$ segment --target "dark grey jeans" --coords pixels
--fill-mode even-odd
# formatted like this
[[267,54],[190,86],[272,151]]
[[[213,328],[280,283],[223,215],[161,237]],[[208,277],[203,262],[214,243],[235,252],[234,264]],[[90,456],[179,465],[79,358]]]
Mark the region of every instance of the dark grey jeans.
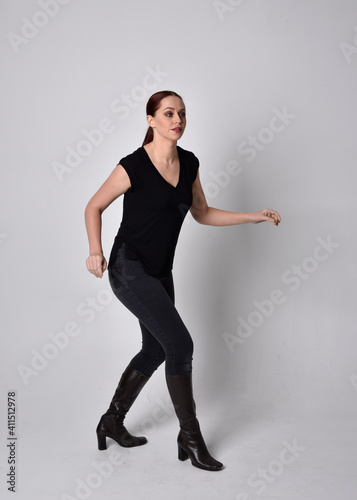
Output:
[[125,242],[119,250],[115,260],[109,267],[108,271],[110,284],[116,297],[138,318],[142,334],[142,349],[129,363],[136,369],[149,377],[165,360],[165,372],[170,375],[178,375],[190,373],[192,369],[193,341],[174,304],[174,290],[172,274],[160,279],[148,275],[143,268],[140,260],[130,260],[125,257]]

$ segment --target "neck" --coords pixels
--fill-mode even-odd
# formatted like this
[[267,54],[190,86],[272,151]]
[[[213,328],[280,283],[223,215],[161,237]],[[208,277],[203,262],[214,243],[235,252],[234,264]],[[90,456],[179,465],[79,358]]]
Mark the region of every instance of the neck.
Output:
[[151,153],[154,157],[166,163],[170,163],[174,161],[177,157],[177,141],[167,140],[160,138],[162,137],[156,137],[152,142],[145,146]]

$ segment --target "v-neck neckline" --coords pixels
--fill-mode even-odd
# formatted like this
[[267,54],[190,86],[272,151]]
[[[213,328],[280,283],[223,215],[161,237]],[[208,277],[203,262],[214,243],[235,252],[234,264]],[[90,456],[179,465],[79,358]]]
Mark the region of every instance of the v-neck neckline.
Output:
[[174,189],[177,189],[180,183],[181,179],[181,169],[182,171],[181,165],[181,161],[179,151],[177,147],[179,165],[179,174],[177,184],[175,185],[172,184],[164,178],[164,177],[159,171],[151,159],[149,155],[144,146],[142,146],[143,151],[152,167],[156,172],[159,177],[169,186]]

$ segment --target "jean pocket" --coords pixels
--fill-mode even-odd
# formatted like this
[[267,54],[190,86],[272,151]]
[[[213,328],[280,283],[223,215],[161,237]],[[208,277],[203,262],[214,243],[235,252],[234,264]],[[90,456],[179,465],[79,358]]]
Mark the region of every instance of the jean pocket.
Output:
[[113,263],[110,269],[110,273],[112,281],[111,285],[116,287],[120,284],[130,287],[130,283],[137,278],[142,276],[146,274],[143,265],[141,261],[136,255],[132,253],[131,249],[127,246],[125,242],[121,242],[120,246],[118,249],[117,254]]

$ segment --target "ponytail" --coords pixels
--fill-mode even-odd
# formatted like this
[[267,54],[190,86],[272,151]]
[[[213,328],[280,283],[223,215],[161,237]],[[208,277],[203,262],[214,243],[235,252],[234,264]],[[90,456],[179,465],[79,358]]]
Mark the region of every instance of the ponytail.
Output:
[[153,131],[152,127],[149,126],[144,139],[142,146],[144,146],[149,143],[153,141]]

